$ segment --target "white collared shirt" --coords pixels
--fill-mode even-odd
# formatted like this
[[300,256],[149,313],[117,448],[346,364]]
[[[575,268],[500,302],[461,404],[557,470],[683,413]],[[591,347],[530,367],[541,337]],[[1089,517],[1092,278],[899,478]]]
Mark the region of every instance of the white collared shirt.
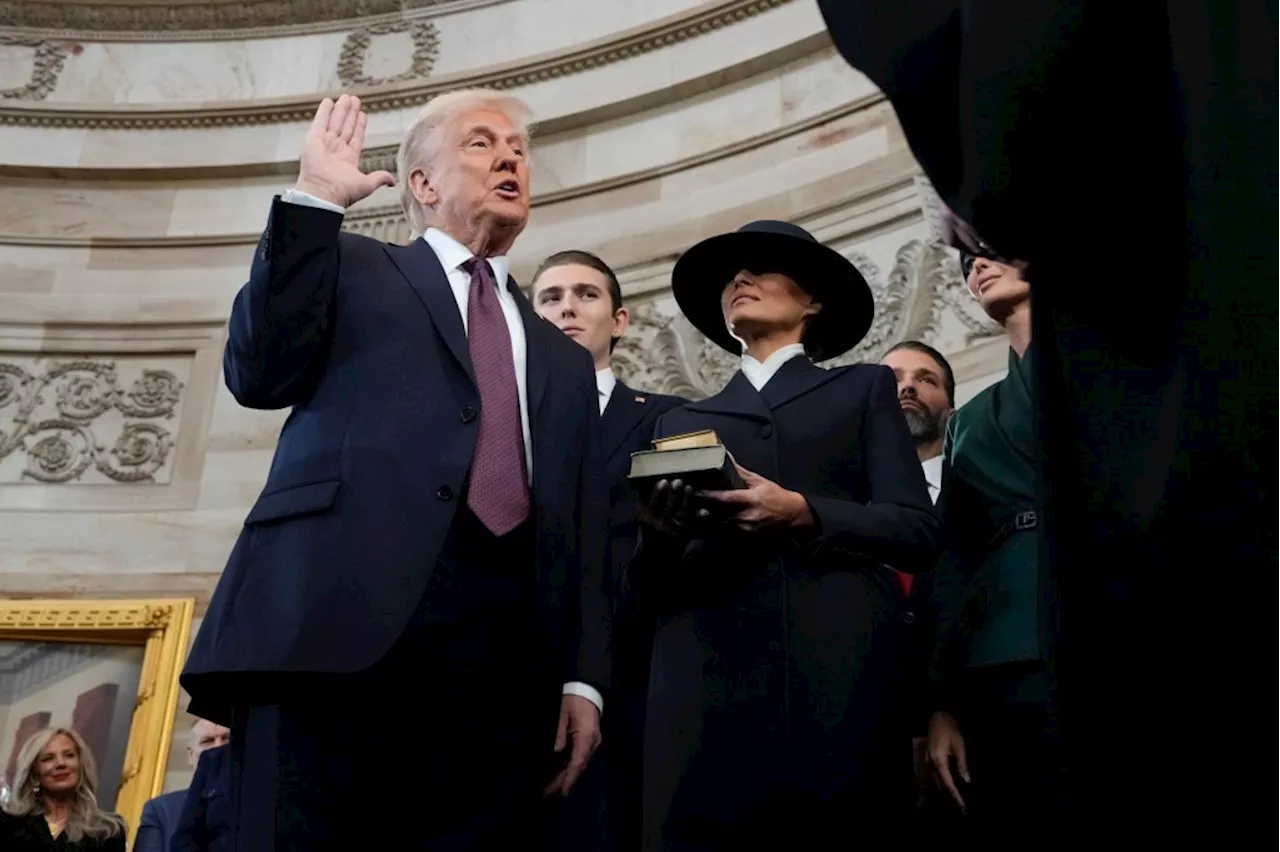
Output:
[[600,413],[603,414],[610,400],[617,383],[616,377],[610,368],[607,367],[603,369],[595,372],[599,398],[599,405]]
[[753,357],[744,353],[741,362],[741,371],[754,388],[759,392],[785,363],[795,357],[805,355],[803,344],[797,343],[783,346],[766,358],[764,362],[758,361]]
[[[497,287],[499,300],[511,335],[513,360],[515,368],[528,475],[532,478],[532,449],[527,392],[527,346],[523,322],[515,297],[507,288],[510,261],[505,257],[488,258]],[[434,251],[444,270],[460,314],[465,332],[467,328],[467,309],[469,300],[470,276],[461,266],[474,255],[471,251],[444,232],[430,227],[422,237]],[[284,202],[320,208],[345,215],[343,207],[308,194],[291,189],[283,193],[280,199]],[[602,712],[604,699],[598,690],[586,683],[570,682],[563,685],[563,694],[580,696],[590,701]]]
[[942,474],[942,455],[940,454],[921,462],[927,485],[929,495],[933,503],[936,503],[940,493]]

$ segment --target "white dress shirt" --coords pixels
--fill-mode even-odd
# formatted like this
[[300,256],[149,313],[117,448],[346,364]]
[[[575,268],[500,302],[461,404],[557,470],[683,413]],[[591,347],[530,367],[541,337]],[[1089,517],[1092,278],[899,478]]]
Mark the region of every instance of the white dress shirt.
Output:
[[936,504],[940,493],[942,473],[942,456],[940,454],[921,462],[927,484],[928,492],[932,502]]
[[754,388],[759,392],[785,363],[793,358],[805,355],[804,345],[798,343],[783,346],[766,358],[764,362],[760,362],[750,355],[743,354],[741,364],[741,371]]
[[611,398],[613,391],[617,384],[617,380],[611,369],[607,367],[603,369],[596,371],[596,380],[599,398],[599,405],[600,413],[603,414]]
[[[507,288],[510,261],[504,256],[487,258],[496,284],[499,301],[511,336],[512,351],[516,377],[527,470],[531,483],[533,458],[527,395],[527,345],[523,321],[514,295]],[[474,255],[469,249],[444,232],[430,227],[422,237],[434,251],[444,270],[460,314],[465,332],[468,324],[468,307],[471,276],[462,266]],[[345,214],[343,207],[308,194],[290,189],[280,196],[284,202],[319,208]],[[580,696],[592,702],[602,713],[604,697],[593,687],[579,681],[564,684],[563,694]]]

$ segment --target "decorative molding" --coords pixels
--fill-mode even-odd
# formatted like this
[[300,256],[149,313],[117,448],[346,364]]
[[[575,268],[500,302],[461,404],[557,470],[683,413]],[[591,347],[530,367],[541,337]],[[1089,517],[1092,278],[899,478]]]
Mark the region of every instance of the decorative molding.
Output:
[[[0,361],[0,461],[15,453],[24,452],[27,463],[19,477],[50,485],[78,481],[91,467],[111,481],[123,483],[155,483],[155,475],[166,465],[174,444],[173,435],[156,421],[176,417],[184,386],[170,370],[145,369],[127,391],[120,386],[114,361],[78,360],[46,363],[36,360],[29,370],[16,363]],[[100,417],[114,410],[125,417],[112,442],[101,442],[94,428]],[[38,416],[43,409],[49,416]]]
[[[650,168],[536,194],[530,201],[534,208],[599,194],[658,179],[707,164],[743,154],[751,151],[809,131],[867,109],[887,100],[882,93],[876,92],[791,125],[780,127],[759,135]],[[342,229],[392,243],[405,243],[411,235],[407,219],[399,203],[354,209],[346,215]],[[361,158],[361,169],[369,173],[381,169],[396,173],[396,149],[388,146],[372,150]],[[245,241],[257,241],[259,234],[245,236]],[[7,239],[0,234],[0,245]]]
[[421,17],[449,14],[510,0],[259,0],[255,2],[119,3],[36,3],[25,0],[0,0],[0,21],[5,21],[5,29],[39,37],[88,41],[168,41],[223,40],[301,35],[339,30],[356,23],[375,24],[408,16]]
[[[438,58],[439,50],[439,32],[433,21],[405,21],[401,20],[357,29],[348,34],[342,46],[337,68],[337,76],[344,87],[353,88],[384,86],[429,77]],[[364,69],[374,37],[409,32],[413,46],[409,67],[406,71],[384,78],[376,78],[366,75]]]
[[220,382],[226,308],[205,322],[149,322],[136,306],[130,318],[117,320],[106,303],[95,304],[92,299],[80,307],[59,308],[56,320],[47,305],[31,320],[0,319],[0,362],[3,366],[0,417],[0,512],[143,512],[190,511],[198,502],[212,410]]
[[[448,75],[409,85],[382,87],[359,93],[363,107],[372,113],[421,106],[439,94],[460,88],[483,87],[503,90],[527,86],[580,73],[682,43],[789,3],[794,0],[722,0],[716,4],[666,19],[658,24],[641,27],[584,46],[503,64],[478,73]],[[315,111],[315,96],[300,100],[262,101],[194,109],[143,107],[104,109],[94,107],[26,108],[16,104],[0,104],[0,125],[121,130],[190,129],[310,121]]]
[[[966,330],[963,346],[1002,335],[1002,330],[989,320],[979,322],[960,275],[954,252],[940,244],[911,238],[896,249],[894,265],[886,276],[868,256],[856,251],[844,252],[868,280],[876,302],[876,317],[866,337],[849,353],[821,364],[828,368],[854,363],[878,361],[891,346],[908,338],[939,344],[944,314],[958,316]],[[632,308],[629,334],[622,339],[613,355],[613,366],[622,381],[645,390],[701,399],[720,391],[738,368],[738,359],[707,339],[681,315],[672,315],[662,310],[656,300]]]
[[[884,95],[876,92],[814,116],[758,135],[649,168],[536,194],[531,199],[531,206],[535,208],[599,194],[654,180],[752,151],[810,131],[886,102]],[[256,231],[230,234],[129,237],[97,237],[0,234],[0,245],[130,248],[167,248],[201,246],[229,246],[256,243],[262,235]],[[345,217],[342,229],[395,244],[406,242],[410,237],[409,225],[399,203],[370,206],[355,206]],[[369,150],[362,158],[360,168],[365,171],[387,170],[396,173],[396,147],[385,146]]]
[[[0,100],[42,101],[54,91],[69,51],[66,46],[42,39],[28,36],[0,34],[0,47],[28,47],[34,49],[33,67],[29,79],[24,85],[0,90]],[[5,13],[0,8],[0,18]]]
[[5,601],[0,606],[0,631],[7,633],[11,631],[118,630],[122,631],[153,630],[166,630],[170,628],[176,615],[182,615],[179,609],[184,609],[189,616],[190,603],[186,601],[97,601],[90,603],[74,601],[37,601],[27,602]]

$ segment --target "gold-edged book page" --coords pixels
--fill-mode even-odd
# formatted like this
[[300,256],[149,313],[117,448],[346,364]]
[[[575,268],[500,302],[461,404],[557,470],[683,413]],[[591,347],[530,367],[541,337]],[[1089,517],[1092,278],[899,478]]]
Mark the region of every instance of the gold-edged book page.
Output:
[[713,430],[702,430],[693,432],[652,440],[653,449],[657,451],[664,451],[704,447],[713,447],[722,445],[717,435]]

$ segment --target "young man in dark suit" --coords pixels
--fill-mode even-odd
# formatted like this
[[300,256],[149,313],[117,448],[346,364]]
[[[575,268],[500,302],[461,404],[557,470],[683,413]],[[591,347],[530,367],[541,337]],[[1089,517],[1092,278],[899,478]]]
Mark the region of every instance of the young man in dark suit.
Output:
[[906,720],[900,710],[900,644],[905,603],[892,570],[927,571],[936,560],[939,529],[890,369],[866,363],[825,370],[812,362],[837,357],[856,345],[871,325],[874,307],[869,287],[850,261],[789,222],[758,222],[698,244],[681,257],[673,273],[673,291],[683,313],[706,337],[743,358],[741,368],[719,394],[665,413],[655,429],[662,436],[713,429],[734,458],[745,488],[695,494],[679,480],[659,482],[641,514],[641,541],[632,570],[637,596],[657,619],[646,722],[644,848],[653,852],[769,848],[891,848],[900,844],[913,800]]
[[[652,620],[634,606],[627,592],[629,566],[636,543],[638,501],[628,479],[631,453],[650,448],[656,421],[661,414],[685,402],[683,398],[634,390],[617,379],[611,367],[612,352],[628,328],[629,316],[615,272],[600,258],[586,251],[568,250],[549,256],[536,271],[532,285],[532,300],[538,313],[588,350],[594,361],[602,422],[601,430],[606,479],[609,485],[609,588],[613,614],[613,702],[605,745],[608,774],[608,822],[612,849],[633,850],[639,847],[643,716],[652,643]],[[605,846],[585,846],[593,852]]]
[[[589,354],[539,318],[508,273],[507,253],[527,222],[529,205],[528,116],[524,103],[500,91],[472,90],[437,96],[414,119],[397,158],[402,200],[419,239],[398,247],[341,231],[344,210],[394,178],[358,167],[368,118],[350,95],[322,103],[304,140],[297,185],[274,203],[249,276],[233,306],[224,361],[226,384],[240,404],[261,409],[290,408],[263,493],[249,514],[192,649],[182,681],[201,716],[232,720],[231,771],[237,849],[323,852],[381,845],[393,837],[421,849],[544,848],[542,789],[569,790],[599,742],[599,721],[609,677],[609,611],[603,583],[606,497],[600,454],[598,396]],[[386,777],[388,752],[414,791],[413,808],[375,820],[351,802],[366,798],[371,778]],[[413,734],[386,727],[388,707],[410,713]]]

